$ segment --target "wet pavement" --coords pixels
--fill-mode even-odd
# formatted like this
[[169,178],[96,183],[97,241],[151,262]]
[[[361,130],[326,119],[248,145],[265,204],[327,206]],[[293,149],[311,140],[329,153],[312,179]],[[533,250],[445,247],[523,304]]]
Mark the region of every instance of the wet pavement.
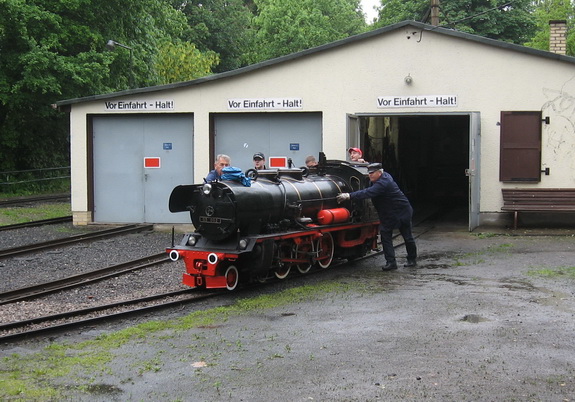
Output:
[[[418,267],[382,273],[382,255],[355,262],[352,266],[329,269],[324,273],[272,286],[257,293],[238,292],[225,303],[232,305],[239,298],[252,299],[265,294],[280,294],[305,284],[316,286],[329,283],[328,291],[314,291],[297,301],[275,307],[250,310],[237,314],[230,312],[210,323],[183,330],[148,331],[110,351],[112,358],[97,369],[46,379],[47,383],[59,385],[65,399],[93,401],[205,401],[222,400],[245,401],[362,401],[387,400],[482,401],[575,401],[575,231],[568,229],[522,229],[518,230],[479,228],[470,234],[461,224],[437,226],[417,239],[420,255]],[[140,319],[55,337],[52,342],[70,344],[95,338],[146,321]],[[1,356],[17,353],[41,356],[48,341],[3,346]],[[178,319],[189,314],[184,308],[150,320]],[[398,261],[403,264],[406,251],[398,249]]]

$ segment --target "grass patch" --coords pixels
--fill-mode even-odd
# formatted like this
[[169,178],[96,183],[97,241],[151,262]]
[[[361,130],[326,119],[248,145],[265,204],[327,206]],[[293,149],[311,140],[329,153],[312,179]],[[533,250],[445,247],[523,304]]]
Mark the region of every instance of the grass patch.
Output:
[[[15,354],[4,358],[0,361],[0,400],[23,400],[46,401],[65,399],[67,389],[86,393],[86,385],[94,382],[99,373],[113,374],[108,366],[114,358],[114,350],[130,342],[141,343],[160,336],[164,339],[171,336],[164,331],[170,331],[175,335],[186,330],[206,326],[214,326],[225,322],[232,316],[252,313],[310,300],[315,300],[330,294],[338,294],[348,292],[353,286],[334,281],[299,287],[272,294],[246,299],[241,299],[232,305],[194,312],[177,319],[161,321],[151,321],[116,332],[100,336],[92,340],[70,345],[53,344],[37,353],[26,355]],[[162,362],[157,356],[152,359],[141,362],[134,368],[133,378],[143,372],[161,370]],[[64,388],[61,383],[75,384]]]
[[69,202],[64,203],[47,203],[32,207],[10,207],[0,208],[0,226],[22,223],[39,220],[56,218],[71,215],[71,206]]
[[478,252],[468,253],[462,254],[456,257],[454,264],[456,266],[475,265],[480,264],[485,262],[485,256],[491,256],[501,254],[510,254],[514,244],[503,243],[503,244],[489,246],[484,250]]
[[550,278],[567,277],[575,280],[575,266],[570,267],[545,268],[529,270],[526,275],[533,276],[546,277]]
[[493,237],[499,236],[499,234],[489,232],[485,233],[480,232],[478,233],[472,233],[472,235],[480,239],[492,238]]

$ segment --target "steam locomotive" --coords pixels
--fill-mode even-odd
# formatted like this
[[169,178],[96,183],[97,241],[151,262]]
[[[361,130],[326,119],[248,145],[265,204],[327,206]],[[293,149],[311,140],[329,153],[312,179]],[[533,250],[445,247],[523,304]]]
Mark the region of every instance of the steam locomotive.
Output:
[[280,279],[286,278],[292,269],[304,274],[313,267],[328,268],[335,258],[353,259],[363,256],[376,247],[379,223],[376,211],[369,200],[351,201],[338,205],[336,199],[338,193],[355,191],[368,186],[367,164],[353,165],[345,161],[327,160],[321,152],[318,166],[309,169],[285,168],[268,169],[255,173],[250,186],[246,186],[239,181],[224,181],[190,185],[181,185],[174,188],[169,199],[170,212],[189,211],[196,232],[184,234],[180,244],[166,249],[172,261],[184,259],[186,271],[183,275],[183,283],[191,287],[235,289],[240,281],[263,281],[274,276]]

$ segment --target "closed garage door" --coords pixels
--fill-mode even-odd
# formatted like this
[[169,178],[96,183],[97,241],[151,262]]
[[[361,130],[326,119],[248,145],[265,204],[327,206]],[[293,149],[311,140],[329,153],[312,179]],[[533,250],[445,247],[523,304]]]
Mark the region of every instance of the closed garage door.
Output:
[[192,161],[193,119],[191,115],[137,115],[102,116],[93,118],[94,202],[94,221],[104,223],[189,223],[189,213],[171,213],[168,209],[168,202],[171,191],[176,185],[192,182],[193,165]]
[[296,167],[306,166],[304,162],[307,155],[313,155],[317,157],[322,148],[322,126],[321,113],[249,113],[247,114],[232,114],[216,115],[214,119],[215,125],[215,137],[216,153],[224,153],[231,157],[233,166],[239,167],[244,171],[253,167],[252,155],[256,152],[263,152],[267,158],[271,156],[283,156],[291,158]]

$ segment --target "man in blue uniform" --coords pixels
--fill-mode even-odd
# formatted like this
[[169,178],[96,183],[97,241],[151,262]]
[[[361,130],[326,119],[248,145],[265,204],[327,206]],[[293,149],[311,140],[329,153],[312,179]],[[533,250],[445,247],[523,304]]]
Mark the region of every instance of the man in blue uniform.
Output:
[[407,263],[403,266],[408,267],[416,267],[417,249],[412,233],[412,219],[413,209],[408,199],[399,188],[389,173],[383,171],[381,164],[377,163],[368,164],[368,171],[371,185],[365,189],[349,193],[344,193],[338,194],[337,199],[338,203],[351,199],[356,199],[358,200],[370,198],[378,214],[380,221],[380,233],[386,264],[382,269],[386,271],[397,269],[397,264],[392,239],[393,229],[398,228],[404,240],[407,253]]

